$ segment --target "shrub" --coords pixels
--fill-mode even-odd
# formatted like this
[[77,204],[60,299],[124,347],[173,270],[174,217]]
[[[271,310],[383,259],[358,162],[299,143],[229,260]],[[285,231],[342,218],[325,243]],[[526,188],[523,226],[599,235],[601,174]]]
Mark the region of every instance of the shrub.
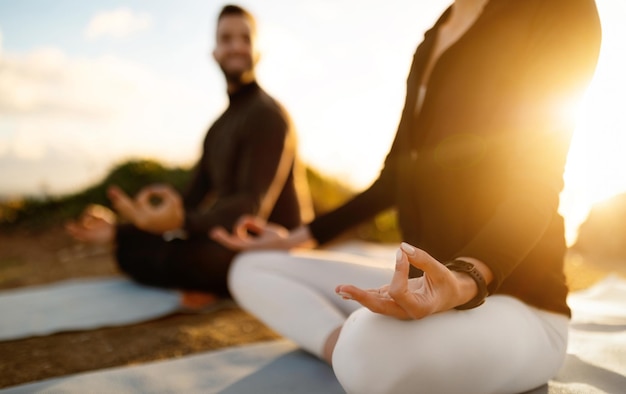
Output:
[[[177,167],[169,168],[153,160],[135,159],[116,165],[103,180],[82,191],[64,196],[39,198],[31,197],[0,203],[0,229],[6,231],[18,229],[36,231],[44,231],[79,215],[88,204],[98,204],[111,207],[105,191],[112,185],[117,185],[130,195],[135,195],[145,184],[164,183],[172,185],[175,189],[182,191],[191,178],[191,169]],[[355,194],[355,191],[336,180],[321,174],[308,167],[306,172],[310,187],[314,210],[317,215],[327,212],[343,203]],[[366,221],[348,235],[371,241],[394,242],[399,240],[394,212],[389,211],[378,215],[375,219]]]

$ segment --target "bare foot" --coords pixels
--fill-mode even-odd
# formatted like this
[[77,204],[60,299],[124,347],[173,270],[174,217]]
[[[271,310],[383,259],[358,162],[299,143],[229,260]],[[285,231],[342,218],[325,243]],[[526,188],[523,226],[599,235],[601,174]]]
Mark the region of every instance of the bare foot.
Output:
[[212,293],[197,291],[183,290],[181,295],[181,299],[180,303],[182,308],[189,311],[201,311],[216,304],[220,301],[219,297]]

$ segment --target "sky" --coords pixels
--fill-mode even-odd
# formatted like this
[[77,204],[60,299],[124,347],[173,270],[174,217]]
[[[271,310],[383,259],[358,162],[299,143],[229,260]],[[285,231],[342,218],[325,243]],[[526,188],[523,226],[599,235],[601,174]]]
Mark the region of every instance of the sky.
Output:
[[[100,180],[113,165],[129,158],[153,158],[169,164],[191,166],[200,154],[200,145],[208,127],[228,105],[222,74],[212,58],[216,15],[226,2],[215,0],[19,0],[0,0],[0,196],[59,194],[77,191]],[[404,98],[405,82],[413,53],[424,32],[449,4],[451,0],[247,0],[236,3],[248,8],[258,19],[261,60],[256,74],[261,85],[290,111],[298,130],[302,161],[322,172],[362,190],[376,177],[396,131]],[[626,88],[626,31],[626,2],[622,0],[597,0],[603,28],[603,44],[598,70],[581,109],[565,175],[566,187],[561,197],[561,211],[566,218],[570,243],[574,239],[576,227],[584,220],[592,204],[626,190],[626,118],[621,116]]]

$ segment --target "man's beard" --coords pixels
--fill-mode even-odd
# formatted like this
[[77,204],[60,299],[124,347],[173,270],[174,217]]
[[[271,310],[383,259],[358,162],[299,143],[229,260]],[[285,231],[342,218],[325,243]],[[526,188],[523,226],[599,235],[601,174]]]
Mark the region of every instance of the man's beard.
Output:
[[224,75],[226,80],[229,84],[240,85],[246,84],[250,82],[254,77],[254,73],[253,68],[247,69],[246,70],[230,71],[226,70],[223,66],[219,65]]

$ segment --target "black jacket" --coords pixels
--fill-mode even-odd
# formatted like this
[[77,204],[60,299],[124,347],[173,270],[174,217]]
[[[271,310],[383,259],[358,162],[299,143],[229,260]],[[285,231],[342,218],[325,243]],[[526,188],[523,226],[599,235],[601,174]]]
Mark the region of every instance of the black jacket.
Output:
[[396,136],[379,177],[368,189],[343,206],[311,223],[310,228],[318,242],[325,242],[347,228],[387,208],[396,207],[404,240],[420,247],[442,262],[461,256],[474,257],[488,264],[495,276],[490,288],[491,293],[508,294],[540,308],[565,314],[571,313],[566,304],[567,289],[563,272],[563,263],[566,250],[563,218],[558,214],[559,194],[563,186],[563,173],[573,125],[564,115],[569,106],[578,100],[592,77],[600,49],[600,24],[593,0],[491,0],[468,32],[442,54],[431,73],[421,111],[415,116],[418,85],[439,27],[451,10],[446,11],[417,48],[407,83],[407,98]]
[[184,227],[189,234],[206,237],[209,230],[218,224],[230,230],[240,215],[247,214],[261,216],[288,228],[292,228],[311,218],[310,198],[304,172],[296,160],[297,147],[295,130],[286,111],[254,82],[229,95],[230,102],[228,108],[213,124],[205,137],[203,154],[196,167],[193,179],[184,197],[186,214]]

